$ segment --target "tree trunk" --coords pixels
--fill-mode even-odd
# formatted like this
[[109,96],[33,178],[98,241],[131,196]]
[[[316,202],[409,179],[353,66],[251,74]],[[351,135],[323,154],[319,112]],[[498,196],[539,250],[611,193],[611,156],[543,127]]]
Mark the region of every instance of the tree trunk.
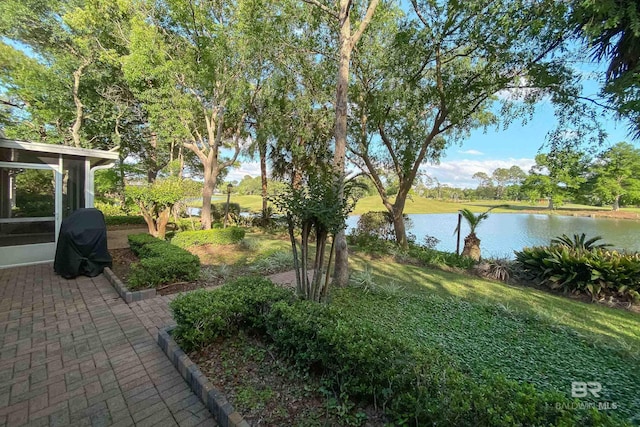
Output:
[[612,207],[613,211],[618,211],[620,207],[619,203],[620,201],[620,195],[616,195],[614,199]]
[[80,131],[83,119],[83,109],[84,107],[79,96],[79,91],[80,81],[84,70],[89,63],[85,60],[73,73],[74,80],[73,89],[73,98],[76,109],[76,117],[71,128],[71,134],[75,148],[81,148],[81,142]]
[[[335,111],[336,113],[334,135],[335,140],[334,163],[334,169],[337,175],[336,185],[339,191],[339,196],[343,197],[344,189],[346,148],[347,138],[347,115],[350,62],[352,50],[350,21],[349,16],[350,0],[340,0],[340,7],[339,64],[338,68]],[[336,255],[335,260],[334,283],[339,286],[347,286],[349,277],[348,264],[348,250],[345,231],[341,230],[336,236]]]
[[408,245],[406,233],[406,226],[404,220],[404,209],[409,190],[413,181],[413,177],[409,177],[408,181],[404,183],[400,182],[399,190],[390,212],[392,215],[397,244],[406,249]]
[[463,256],[469,257],[475,261],[479,261],[481,257],[480,243],[480,239],[478,239],[475,233],[470,233],[464,240],[464,248],[462,253],[462,257]]
[[166,207],[159,215],[157,222],[157,237],[164,240],[166,233],[166,227],[168,223],[171,209]]
[[554,208],[553,197],[551,196],[549,197],[548,210],[554,210]]
[[157,175],[158,171],[153,168],[148,168],[147,171],[147,182],[149,183],[153,183],[157,179]]
[[205,168],[204,176],[202,204],[201,215],[201,221],[202,229],[206,230],[211,229],[211,202],[213,191],[215,187],[217,175],[209,168]]
[[139,206],[144,219],[148,227],[149,234],[155,237],[158,237],[158,232],[155,220],[154,219],[152,213],[147,210],[147,209],[143,204],[139,203]]
[[117,189],[120,201],[121,206],[123,210],[128,211],[126,207],[125,181],[126,177],[124,163],[124,157],[123,150],[120,150],[118,165],[117,171],[118,171],[117,175],[118,181]]
[[394,213],[392,214],[394,230],[396,237],[396,241],[399,246],[405,249],[408,248],[408,243],[406,235],[406,228],[404,220],[403,211],[396,212],[394,208]]
[[266,220],[268,212],[267,211],[268,207],[267,202],[268,191],[267,174],[266,162],[267,152],[267,147],[266,142],[262,143],[262,142],[258,145],[260,160],[261,181],[262,191],[262,215],[264,220]]
[[180,143],[178,155],[179,159],[179,178],[181,179],[183,178],[184,168],[184,158],[183,145],[181,144]]

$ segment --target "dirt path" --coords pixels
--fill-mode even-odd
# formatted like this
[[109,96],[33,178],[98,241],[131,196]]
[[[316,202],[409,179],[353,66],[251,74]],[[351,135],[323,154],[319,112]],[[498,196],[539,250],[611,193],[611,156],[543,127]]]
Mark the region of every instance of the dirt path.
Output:
[[145,226],[140,227],[130,228],[108,228],[107,232],[108,248],[111,249],[118,249],[129,248],[127,237],[130,234],[147,233],[149,229]]

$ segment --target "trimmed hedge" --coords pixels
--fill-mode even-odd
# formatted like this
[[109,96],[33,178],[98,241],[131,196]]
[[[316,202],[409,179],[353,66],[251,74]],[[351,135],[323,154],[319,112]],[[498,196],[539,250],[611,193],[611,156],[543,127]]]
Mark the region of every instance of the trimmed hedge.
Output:
[[140,252],[143,246],[152,243],[163,242],[163,240],[157,238],[149,234],[143,233],[138,234],[134,234],[128,235],[128,242],[131,250],[138,256],[140,256]]
[[292,301],[294,297],[293,293],[286,289],[274,286],[269,280],[256,277],[244,277],[228,283],[220,288],[210,291],[200,289],[189,293],[180,295],[169,304],[178,327],[174,331],[174,336],[183,348],[188,351],[203,347],[220,336],[229,336],[237,332],[240,327],[251,329],[264,329],[265,314],[273,303],[279,301]]
[[206,230],[186,231],[176,234],[171,243],[182,248],[186,248],[191,246],[211,244],[221,245],[228,244],[233,244],[242,240],[245,236],[245,230],[238,227],[226,227],[228,228]]
[[142,288],[149,288],[156,287],[162,284],[183,281],[191,281],[197,279],[200,273],[200,261],[198,257],[181,248],[164,241],[145,234],[129,235],[129,241],[132,251],[140,257],[140,262],[132,264],[127,282],[130,289],[134,290]]
[[188,351],[205,346],[219,337],[234,333],[240,328],[259,333],[296,366],[308,372],[322,374],[325,386],[342,399],[347,398],[375,405],[383,409],[393,424],[405,425],[511,426],[516,425],[620,425],[625,424],[600,411],[580,409],[579,402],[570,400],[556,392],[539,392],[531,384],[520,384],[486,372],[480,381],[466,373],[439,348],[421,349],[395,335],[390,330],[359,317],[357,312],[344,310],[339,307],[294,299],[292,294],[263,279],[245,278],[215,290],[194,292],[177,298],[170,304],[179,327],[173,332],[177,340]]
[[132,216],[134,215],[111,215],[109,216],[105,216],[106,225],[146,225],[146,222],[143,216],[138,215]]

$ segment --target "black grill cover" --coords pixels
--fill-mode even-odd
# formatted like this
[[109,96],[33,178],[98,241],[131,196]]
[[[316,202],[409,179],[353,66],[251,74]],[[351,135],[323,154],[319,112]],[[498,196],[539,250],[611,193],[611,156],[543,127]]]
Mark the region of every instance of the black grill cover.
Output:
[[105,267],[112,267],[112,259],[107,247],[107,234],[105,220],[101,211],[93,208],[76,210],[62,222],[56,250],[54,265],[55,272],[65,278],[70,279],[82,275],[94,277],[102,273]]

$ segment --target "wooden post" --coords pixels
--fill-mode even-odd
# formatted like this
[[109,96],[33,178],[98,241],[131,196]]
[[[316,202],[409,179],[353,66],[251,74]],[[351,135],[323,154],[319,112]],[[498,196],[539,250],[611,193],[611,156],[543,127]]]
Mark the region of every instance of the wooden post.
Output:
[[462,215],[460,211],[458,211],[458,215],[457,232],[457,239],[456,254],[459,255],[460,255],[460,243],[461,227],[461,223]]
[[228,217],[229,213],[230,193],[232,188],[232,184],[228,184],[227,189],[227,200],[225,208],[225,214],[223,224],[223,228],[226,228],[227,224]]

